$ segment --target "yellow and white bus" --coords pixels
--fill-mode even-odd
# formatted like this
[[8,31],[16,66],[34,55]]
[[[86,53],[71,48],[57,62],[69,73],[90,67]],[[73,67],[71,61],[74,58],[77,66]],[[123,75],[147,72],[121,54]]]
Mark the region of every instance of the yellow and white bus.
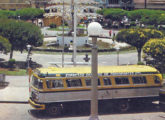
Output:
[[[86,111],[90,109],[91,89],[91,67],[88,66],[84,67],[73,67],[57,68],[53,67],[45,68],[39,68],[31,72],[30,89],[30,95],[29,102],[35,109],[40,110],[47,110],[51,114],[57,115],[66,110],[70,108],[77,109],[79,106],[80,108],[78,109]],[[98,66],[98,95],[99,105],[103,107],[104,106],[108,107],[110,103],[113,103],[114,107],[122,111],[126,111],[130,108],[130,104],[142,101],[149,101],[158,100],[159,94],[159,90],[162,85],[162,77],[158,70],[154,68],[149,66],[137,65],[130,65],[126,66]],[[100,108],[103,109],[105,108]]]

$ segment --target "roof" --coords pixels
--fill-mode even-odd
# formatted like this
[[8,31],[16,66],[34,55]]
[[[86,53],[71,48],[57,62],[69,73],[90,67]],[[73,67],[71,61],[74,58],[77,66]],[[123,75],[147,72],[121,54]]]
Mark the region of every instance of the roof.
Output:
[[[139,65],[128,65],[124,66],[99,66],[98,69],[98,73],[100,74],[104,74],[104,73],[108,75],[116,74],[115,75],[137,74],[137,73],[140,74],[154,73],[158,73],[157,69],[154,68],[149,66]],[[58,73],[58,76],[66,76],[70,74],[79,75],[81,74],[81,76],[85,74],[85,75],[87,74],[91,75],[91,67],[89,66],[86,66],[82,67],[69,67],[59,68],[53,67],[43,68],[39,68],[37,69],[40,74],[40,75],[49,76],[53,75],[57,76]]]

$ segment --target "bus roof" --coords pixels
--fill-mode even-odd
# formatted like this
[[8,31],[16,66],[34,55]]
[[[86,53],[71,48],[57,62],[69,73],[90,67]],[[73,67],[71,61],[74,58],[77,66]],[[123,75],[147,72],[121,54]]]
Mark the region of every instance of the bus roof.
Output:
[[[100,74],[109,73],[109,75],[112,74],[118,73],[120,74],[125,73],[132,74],[130,73],[134,74],[136,73],[143,74],[150,74],[154,73],[154,74],[158,73],[157,69],[154,68],[150,66],[140,65],[127,65],[123,66],[99,66],[98,69],[98,73]],[[38,68],[37,71],[38,71],[40,75],[44,76],[51,75],[57,76],[61,77],[59,76],[64,76],[64,74],[91,74],[91,68],[90,66],[86,66],[82,67],[78,66],[80,67],[70,67],[58,68],[54,67],[42,68]]]

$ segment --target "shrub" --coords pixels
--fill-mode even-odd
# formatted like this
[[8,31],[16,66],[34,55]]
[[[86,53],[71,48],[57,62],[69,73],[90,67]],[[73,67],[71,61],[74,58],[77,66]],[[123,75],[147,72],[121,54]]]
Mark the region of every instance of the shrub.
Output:
[[50,28],[56,28],[57,27],[56,24],[52,23],[50,24]]
[[136,64],[139,65],[146,65],[142,62],[140,61]]
[[16,63],[15,59],[10,59],[8,62],[8,66],[12,71],[15,67],[15,61]]
[[153,39],[149,40],[145,45],[144,44],[143,51],[145,54],[144,61],[145,59],[146,63],[151,65],[155,67],[161,71],[161,72],[165,72],[165,39]]

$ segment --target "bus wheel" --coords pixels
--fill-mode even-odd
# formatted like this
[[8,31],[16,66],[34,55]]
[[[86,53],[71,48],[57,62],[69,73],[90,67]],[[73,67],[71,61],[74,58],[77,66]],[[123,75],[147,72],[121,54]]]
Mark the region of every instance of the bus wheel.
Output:
[[127,112],[129,110],[130,106],[129,102],[127,101],[119,101],[117,104],[117,109],[121,112]]
[[49,115],[56,116],[60,115],[62,111],[62,105],[58,104],[59,105],[55,104],[50,104],[49,106],[48,104],[46,111]]

